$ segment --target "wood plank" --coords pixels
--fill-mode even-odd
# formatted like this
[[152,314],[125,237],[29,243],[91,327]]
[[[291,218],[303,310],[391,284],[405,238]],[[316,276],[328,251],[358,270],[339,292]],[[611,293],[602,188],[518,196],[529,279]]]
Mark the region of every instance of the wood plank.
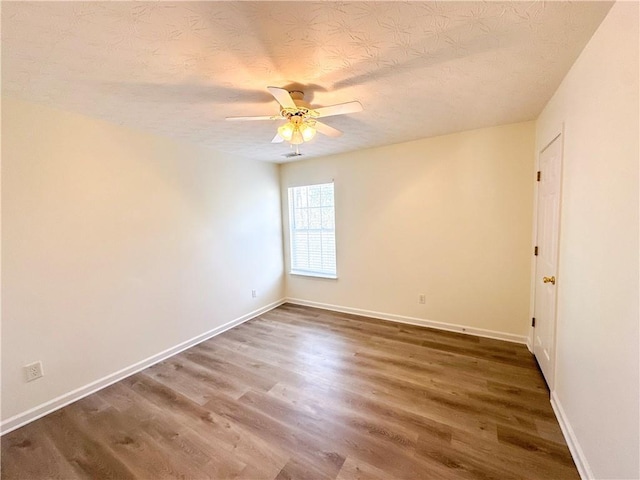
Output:
[[137,477],[119,457],[106,446],[84,425],[79,425],[75,420],[72,413],[74,405],[53,413],[43,418],[42,423],[47,433],[52,439],[58,449],[81,478],[130,479]]
[[43,422],[34,422],[1,439],[1,471],[3,478],[14,478],[37,479],[41,478],[54,479],[70,479],[85,478],[85,476],[75,471],[62,453],[58,449],[46,431]]

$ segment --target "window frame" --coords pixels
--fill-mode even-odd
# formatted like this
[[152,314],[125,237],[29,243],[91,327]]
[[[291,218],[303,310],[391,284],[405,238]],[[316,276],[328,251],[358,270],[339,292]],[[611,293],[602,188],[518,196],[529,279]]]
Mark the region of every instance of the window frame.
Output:
[[[327,279],[338,279],[337,258],[337,240],[336,236],[335,199],[335,181],[328,182],[292,185],[287,188],[288,227],[289,243],[289,275]],[[333,211],[333,230],[334,272],[321,271],[299,268],[294,268],[294,253],[296,252],[294,234],[295,236],[295,209],[301,207],[294,207],[294,190],[298,188],[306,188],[319,186],[332,185],[332,194],[333,198],[331,207]],[[328,206],[321,203],[319,208]],[[319,207],[309,207],[307,204],[306,209]],[[320,233],[324,230],[321,226]]]

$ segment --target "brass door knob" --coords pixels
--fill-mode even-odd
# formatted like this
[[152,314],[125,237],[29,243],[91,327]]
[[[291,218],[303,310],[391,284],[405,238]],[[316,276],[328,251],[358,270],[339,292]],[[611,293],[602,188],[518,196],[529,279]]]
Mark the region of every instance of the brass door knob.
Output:
[[555,285],[556,281],[555,276],[548,277],[544,276],[546,277],[543,277],[543,283],[550,283],[553,285]]

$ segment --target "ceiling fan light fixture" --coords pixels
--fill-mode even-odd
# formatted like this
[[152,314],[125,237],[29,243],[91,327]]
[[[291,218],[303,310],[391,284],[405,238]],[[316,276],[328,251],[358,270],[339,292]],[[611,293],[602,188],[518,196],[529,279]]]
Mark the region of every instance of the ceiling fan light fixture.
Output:
[[300,131],[300,128],[296,128],[293,133],[290,143],[293,145],[299,145],[305,142],[302,134]]
[[303,123],[299,128],[301,134],[303,139],[305,142],[309,141],[314,138],[314,137],[316,133],[316,129],[309,125]]
[[291,141],[293,136],[296,129],[295,124],[294,126],[291,122],[287,122],[287,123],[279,127],[277,131],[280,136],[285,140],[290,142]]

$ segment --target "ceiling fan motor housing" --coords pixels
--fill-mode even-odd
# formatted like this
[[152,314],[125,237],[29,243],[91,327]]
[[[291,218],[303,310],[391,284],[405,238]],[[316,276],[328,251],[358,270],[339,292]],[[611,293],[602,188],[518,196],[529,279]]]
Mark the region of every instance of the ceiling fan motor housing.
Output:
[[[311,107],[308,103],[304,101],[304,92],[296,90],[288,92],[297,108],[289,108],[283,107],[280,112],[281,116],[294,122],[298,123],[307,119],[314,118],[318,116],[317,112],[311,108]],[[297,116],[300,120],[296,120]]]

